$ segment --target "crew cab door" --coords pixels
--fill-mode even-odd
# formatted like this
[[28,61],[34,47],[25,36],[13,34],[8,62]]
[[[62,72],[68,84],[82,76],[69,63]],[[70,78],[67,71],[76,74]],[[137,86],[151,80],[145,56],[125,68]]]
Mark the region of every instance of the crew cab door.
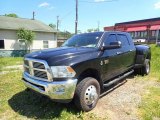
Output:
[[[124,63],[123,59],[122,50],[121,48],[117,48],[115,49],[108,49],[103,51],[102,59],[101,63],[103,64],[101,64],[103,69],[102,72],[103,70],[103,75],[104,83],[107,79],[108,80],[116,76],[121,73],[121,69],[123,68],[121,63]],[[104,40],[103,43],[104,46],[110,45],[111,42],[115,42],[118,41],[117,38],[116,34],[109,34],[107,35],[106,35]]]
[[[120,41],[122,46],[121,47],[122,54],[121,55],[121,62],[120,60],[121,64],[121,71],[124,72],[128,70],[134,66],[135,56],[136,52],[135,54],[135,47],[133,45],[133,42],[131,41],[129,39],[126,34],[117,34],[117,38],[119,42]],[[130,43],[131,42],[132,42],[132,44]]]

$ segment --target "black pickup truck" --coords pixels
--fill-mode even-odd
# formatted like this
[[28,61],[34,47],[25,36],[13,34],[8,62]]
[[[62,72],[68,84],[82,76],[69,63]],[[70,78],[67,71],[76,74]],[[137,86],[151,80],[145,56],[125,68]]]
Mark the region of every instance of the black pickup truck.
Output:
[[99,32],[79,34],[72,37],[65,42],[61,47],[53,49],[49,49],[35,52],[28,54],[24,57],[24,71],[22,79],[27,88],[35,91],[49,97],[53,100],[57,102],[69,102],[73,100],[78,108],[84,111],[89,111],[93,109],[96,105],[100,95],[104,89],[133,73],[135,71],[139,74],[143,75],[147,75],[150,71],[150,67],[151,53],[150,48],[146,45],[139,45],[135,46],[129,33],[121,32],[113,32]]

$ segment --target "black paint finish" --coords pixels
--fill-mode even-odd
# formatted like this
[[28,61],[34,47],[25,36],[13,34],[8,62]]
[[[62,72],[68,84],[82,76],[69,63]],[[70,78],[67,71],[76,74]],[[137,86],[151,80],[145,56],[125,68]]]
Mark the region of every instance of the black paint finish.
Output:
[[[123,73],[129,70],[134,69],[135,66],[139,65],[143,65],[146,58],[151,60],[151,52],[149,47],[145,45],[140,45],[136,46],[133,44],[131,36],[127,33],[123,32],[101,32],[102,34],[101,38],[98,42],[96,47],[62,47],[51,49],[44,50],[36,52],[30,53],[32,54],[28,54],[24,57],[31,58],[45,60],[46,60],[50,67],[51,66],[70,66],[75,70],[76,74],[75,78],[79,78],[80,75],[85,71],[89,70],[93,70],[97,72],[102,83]],[[119,35],[127,38],[127,45],[122,45],[120,48],[114,49],[103,50],[101,49],[107,39],[109,42],[109,37],[110,35],[114,35],[116,36],[115,41],[120,41]],[[91,33],[87,35],[94,34],[96,33]],[[123,42],[121,43],[126,42],[126,41],[120,40]],[[63,79],[58,79],[61,80]]]

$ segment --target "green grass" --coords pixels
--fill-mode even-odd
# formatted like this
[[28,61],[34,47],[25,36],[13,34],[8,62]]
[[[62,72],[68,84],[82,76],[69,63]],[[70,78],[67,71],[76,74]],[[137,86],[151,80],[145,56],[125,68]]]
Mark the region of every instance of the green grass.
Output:
[[0,71],[3,71],[6,66],[17,65],[19,65],[23,63],[22,59],[24,58],[20,57],[0,57]]
[[144,95],[142,101],[141,105],[139,106],[141,111],[141,115],[144,120],[153,120],[155,118],[159,118],[160,120],[160,87],[150,87],[152,88],[147,88],[149,89],[149,93]]
[[[18,71],[10,70],[9,73],[4,74],[0,74],[0,119],[28,119],[26,118],[33,119],[42,119],[69,120],[76,120],[80,119],[81,120],[86,119],[90,120],[95,119],[99,120],[102,118],[99,118],[95,115],[92,113],[84,113],[78,110],[77,109],[72,102],[68,104],[64,104],[56,103],[44,96],[43,96],[31,91],[27,91],[26,88],[21,81],[22,73],[22,71]],[[1,62],[0,65],[1,67],[13,65],[16,65],[22,63],[22,58],[0,58],[3,62],[3,65]]]
[[150,76],[153,77],[159,78],[158,79],[159,83],[160,81],[160,47],[156,47],[155,45],[151,45],[152,56],[151,65],[151,71]]
[[[78,119],[82,119],[80,120],[86,119],[90,120],[95,119],[102,119],[91,113],[84,113],[76,109],[76,108],[73,103],[68,104],[64,104],[56,103],[45,97],[33,92],[27,91],[25,90],[26,88],[21,81],[22,73],[22,71],[16,69],[10,68],[12,69],[5,69],[6,66],[17,65],[24,63],[22,62],[23,58],[0,58],[0,69],[4,71],[4,69],[9,71],[9,73],[4,74],[0,74],[0,119],[28,119],[26,118],[33,119],[58,119],[56,120],[63,119],[61,120],[69,119],[73,120]],[[141,118],[145,120],[151,120],[155,118],[160,118],[160,88],[157,84],[157,86],[151,86],[146,88],[148,92],[143,94],[142,97],[142,101],[140,105],[139,106],[139,110]],[[156,47],[155,45],[151,45],[152,53],[151,69],[151,73],[147,76],[138,76],[135,78],[139,80],[142,79],[146,81],[144,82],[152,81],[160,83],[160,47]]]
[[[143,80],[149,81],[153,81],[157,82],[158,85],[159,83],[159,85],[155,86],[150,86],[146,88],[148,92],[143,94],[142,97],[142,101],[140,105],[139,104],[139,109],[141,117],[144,120],[155,120],[153,119],[158,118],[160,119],[160,51],[160,47],[156,47],[155,45],[151,45],[152,54],[151,67],[151,73],[147,76],[143,77]],[[141,75],[139,78],[142,79]]]

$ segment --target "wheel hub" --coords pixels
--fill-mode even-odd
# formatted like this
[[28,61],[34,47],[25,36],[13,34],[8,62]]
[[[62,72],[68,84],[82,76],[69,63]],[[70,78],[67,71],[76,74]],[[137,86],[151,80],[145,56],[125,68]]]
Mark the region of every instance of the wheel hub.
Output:
[[97,100],[98,96],[97,91],[95,86],[92,85],[88,87],[85,92],[85,97],[84,95],[85,99],[84,97],[85,101],[85,102],[87,105],[91,105],[92,104]]
[[147,62],[146,67],[146,72],[149,73],[150,69],[149,62]]

